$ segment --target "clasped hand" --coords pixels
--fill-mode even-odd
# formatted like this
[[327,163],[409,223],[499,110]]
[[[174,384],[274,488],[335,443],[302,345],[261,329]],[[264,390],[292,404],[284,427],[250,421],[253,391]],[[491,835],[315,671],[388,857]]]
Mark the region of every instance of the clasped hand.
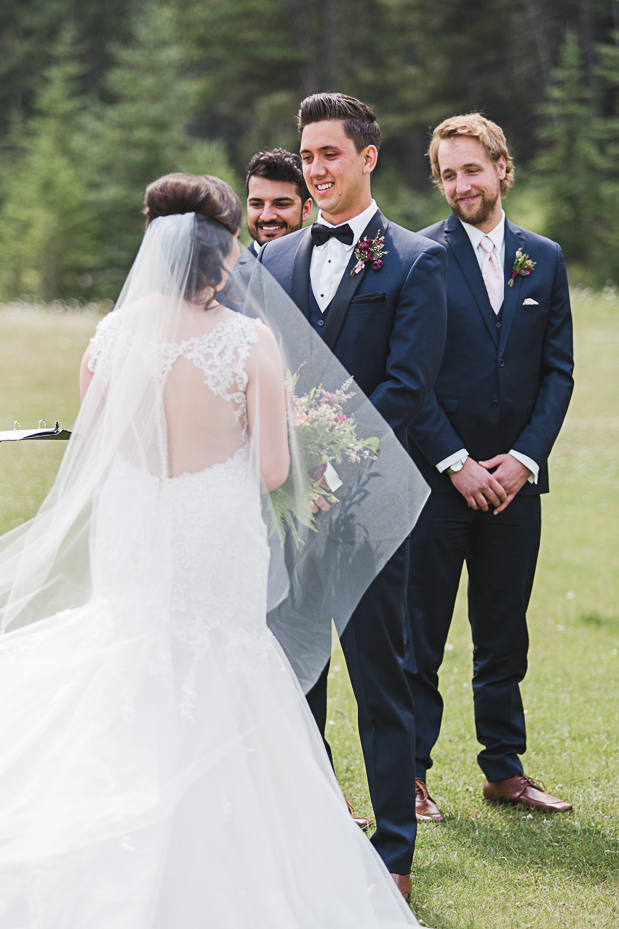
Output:
[[468,506],[475,510],[487,511],[491,505],[494,509],[494,516],[505,510],[528,479],[531,471],[510,454],[500,454],[487,461],[476,462],[469,456],[462,469],[450,476],[453,484],[464,497]]

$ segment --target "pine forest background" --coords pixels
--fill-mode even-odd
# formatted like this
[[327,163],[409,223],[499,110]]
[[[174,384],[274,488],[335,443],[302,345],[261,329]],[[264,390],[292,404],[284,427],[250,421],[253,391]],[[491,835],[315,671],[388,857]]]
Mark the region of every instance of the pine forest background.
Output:
[[253,150],[276,145],[297,148],[294,118],[300,99],[310,92],[336,89],[362,98],[376,110],[385,139],[374,183],[378,203],[391,218],[415,230],[448,214],[443,200],[430,184],[426,151],[429,129],[448,115],[476,109],[503,125],[516,163],[517,183],[506,204],[509,217],[561,242],[574,282],[597,288],[619,278],[619,9],[617,0],[362,0],[171,0],[167,3],[138,0],[4,0],[0,9],[0,300],[87,301],[116,298],[143,232],[142,199],[146,184],[162,174],[178,170],[224,176],[242,196],[245,167]]

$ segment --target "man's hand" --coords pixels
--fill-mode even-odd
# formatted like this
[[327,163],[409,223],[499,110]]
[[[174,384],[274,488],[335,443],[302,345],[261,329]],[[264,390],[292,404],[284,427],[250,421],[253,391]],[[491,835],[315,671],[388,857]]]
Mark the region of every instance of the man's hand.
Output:
[[468,506],[475,510],[487,511],[490,505],[504,508],[506,504],[507,493],[500,482],[484,468],[469,456],[460,471],[450,475],[451,481],[456,488],[464,497]]
[[494,512],[494,516],[500,514],[511,502],[527,481],[531,473],[528,468],[510,454],[500,454],[487,461],[480,461],[479,465],[483,468],[489,470],[494,469],[492,477],[500,483],[506,494],[506,498]]

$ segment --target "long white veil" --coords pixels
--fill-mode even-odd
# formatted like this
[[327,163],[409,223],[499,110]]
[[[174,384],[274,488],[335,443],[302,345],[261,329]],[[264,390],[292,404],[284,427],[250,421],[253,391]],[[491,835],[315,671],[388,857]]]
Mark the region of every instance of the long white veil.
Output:
[[[163,477],[167,474],[166,422],[162,414],[163,386],[153,374],[166,344],[194,335],[184,310],[184,296],[192,263],[195,216],[191,214],[167,217],[150,225],[115,308],[115,350],[102,358],[81,407],[54,485],[36,517],[0,539],[0,615],[3,632],[50,616],[56,612],[88,603],[93,593],[92,552],[94,542],[96,505],[113,460],[120,454],[135,467]],[[230,238],[228,233],[221,238],[227,243]]]
[[[177,417],[184,425],[192,471],[228,459],[236,449],[220,441],[219,414],[207,390],[190,377],[176,381],[173,407],[166,403],[167,380],[157,374],[165,357],[174,363],[174,346],[202,334],[210,311],[198,307],[188,313],[186,295],[195,274],[196,236],[205,234],[222,261],[230,250],[233,238],[220,224],[189,214],[161,217],[151,223],[115,308],[114,345],[97,366],[51,492],[35,518],[0,539],[0,619],[3,633],[50,616],[57,612],[87,604],[93,596],[93,553],[99,498],[112,464],[119,455],[135,468],[161,478],[170,476],[169,435]],[[353,381],[342,409],[353,424],[359,441],[378,440],[378,454],[355,461],[346,456],[336,468],[342,483],[329,513],[319,513],[314,521],[302,517],[294,532],[280,526],[271,498],[263,496],[265,518],[270,530],[269,625],[283,647],[305,692],[315,683],[331,652],[332,619],[340,633],[365,590],[412,528],[427,496],[427,488],[402,445]],[[301,399],[320,387],[331,396],[345,385],[350,377],[273,278],[258,264],[243,312],[261,318],[277,337],[285,370],[298,377],[294,393]],[[293,412],[289,424],[292,464],[287,490],[294,512],[308,514],[307,463]],[[157,545],[157,519],[144,524],[143,533],[152,533],[152,540],[143,539],[144,550]],[[251,438],[254,461],[258,460],[259,427]]]
[[[91,349],[94,373],[54,485],[36,518],[0,539],[0,732],[0,925],[139,929],[322,926],[332,929],[373,929],[416,924],[388,872],[349,815],[301,689],[264,620],[268,598],[271,626],[307,690],[331,652],[331,617],[341,629],[368,583],[409,530],[425,492],[406,454],[361,393],[350,388],[348,400],[335,395],[348,378],[278,287],[264,278],[259,291],[265,323],[277,334],[286,368],[298,373],[297,401],[315,410],[290,417],[291,473],[284,496],[301,522],[276,525],[282,497],[261,494],[259,441],[270,411],[248,399],[270,384],[266,374],[252,381],[263,342],[274,343],[262,323],[222,307],[201,306],[199,296],[223,281],[233,239],[222,225],[191,213],[157,218],[151,223],[116,308],[100,324]],[[381,444],[377,455],[337,463],[343,484],[329,514],[320,514],[313,528],[308,517],[307,432],[315,414],[323,418],[315,455],[336,454],[347,435]],[[266,521],[272,530],[270,590],[267,595],[268,550]],[[283,395],[279,394],[280,445],[285,449]]]
[[[340,635],[365,591],[413,528],[430,490],[390,427],[262,263],[253,260],[253,271],[242,311],[261,318],[276,335],[285,369],[296,377],[295,393],[299,399],[319,391],[322,402],[314,413],[318,421],[337,393],[345,386],[347,399],[334,417],[348,416],[359,443],[376,444],[378,452],[358,461],[344,453],[335,464],[336,477],[342,482],[335,492],[336,500],[328,512],[319,512],[311,525],[298,525],[300,541],[289,530],[282,550],[276,533],[271,534],[271,567],[268,623],[288,657],[305,692],[313,686],[327,662],[332,646],[332,626]],[[299,502],[303,500],[303,480],[308,463],[293,412],[289,428],[292,463],[289,484],[293,482]]]

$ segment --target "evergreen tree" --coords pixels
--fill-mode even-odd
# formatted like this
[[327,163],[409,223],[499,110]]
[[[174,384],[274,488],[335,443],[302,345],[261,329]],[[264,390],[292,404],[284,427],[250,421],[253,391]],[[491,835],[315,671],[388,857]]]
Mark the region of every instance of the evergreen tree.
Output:
[[[530,158],[534,148],[535,103],[544,94],[544,76],[525,6],[508,0],[450,0],[449,4],[428,0],[272,0],[175,0],[189,59],[196,64],[201,97],[199,127],[210,136],[226,138],[235,168],[241,172],[255,148],[278,144],[294,147],[297,143],[293,120],[300,100],[309,92],[339,90],[364,100],[378,112],[384,141],[378,170],[396,171],[400,185],[429,191],[429,168],[425,155],[429,126],[454,113],[480,109],[503,126],[511,139],[517,139],[519,156]],[[514,92],[526,84],[527,94]]]
[[79,81],[80,88],[84,93],[95,89],[110,66],[110,47],[112,43],[126,40],[131,13],[137,6],[140,0],[37,0],[2,0],[0,7],[0,136],[4,136],[12,117],[17,113],[29,118],[42,83],[42,75],[52,63],[56,42],[68,22],[72,22],[79,40],[79,59],[83,67]]
[[76,89],[82,73],[72,28],[66,28],[53,49],[51,66],[47,70],[35,104],[35,115],[25,127],[21,122],[14,126],[10,144],[5,150],[5,172],[4,199],[0,216],[0,247],[3,257],[3,271],[0,280],[1,293],[6,300],[26,291],[46,300],[75,296],[79,274],[91,264],[94,231],[86,202],[84,185],[79,175],[74,137],[85,102]]
[[613,44],[598,44],[597,49],[598,65],[596,70],[597,76],[603,83],[607,106],[606,114],[602,121],[602,125],[604,137],[604,152],[607,164],[615,178],[619,179],[619,30],[613,34]]
[[89,171],[89,201],[101,224],[101,235],[97,262],[93,274],[95,292],[109,294],[117,290],[125,276],[138,248],[144,227],[142,209],[145,187],[164,173],[179,172],[216,174],[234,185],[235,181],[221,144],[196,139],[189,134],[196,98],[194,84],[184,64],[182,50],[175,36],[175,19],[170,9],[157,3],[149,3],[143,7],[134,22],[132,42],[117,49],[115,65],[108,75],[106,86],[111,102],[93,107],[80,135],[84,163]]
[[585,78],[580,47],[575,35],[569,34],[561,51],[560,64],[554,71],[548,102],[539,109],[547,119],[539,134],[544,146],[535,158],[533,176],[539,185],[546,211],[546,234],[561,244],[567,261],[579,266],[596,266],[601,270],[608,259],[608,246],[612,232],[612,202],[614,198],[607,162],[603,155],[603,127],[596,113],[592,93]]

